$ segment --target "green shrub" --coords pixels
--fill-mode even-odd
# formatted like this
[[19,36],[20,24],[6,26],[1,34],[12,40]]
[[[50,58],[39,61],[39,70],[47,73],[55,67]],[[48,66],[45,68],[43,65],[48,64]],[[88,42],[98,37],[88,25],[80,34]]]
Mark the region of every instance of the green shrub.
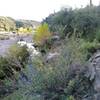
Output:
[[33,39],[35,43],[39,45],[44,44],[46,40],[50,38],[51,34],[49,30],[49,28],[48,24],[45,23],[41,25],[35,30],[34,38],[33,36],[34,39]]
[[57,58],[56,61],[49,64],[44,64],[42,60],[38,58],[34,60],[33,61],[33,66],[35,69],[37,74],[33,77],[33,91],[39,93],[44,96],[45,99],[43,100],[66,100],[67,97],[69,97],[69,100],[74,100],[74,98],[69,96],[74,96],[76,98],[81,99],[79,98],[83,96],[91,89],[89,89],[90,87],[89,80],[84,76],[86,68],[83,63],[84,63],[86,59],[86,55],[81,52],[81,48],[80,48],[79,44],[81,44],[80,40],[79,39],[77,40],[73,38],[72,38],[69,40],[65,41],[61,47],[60,57]]
[[13,93],[3,98],[2,100],[44,100],[42,97],[37,94],[37,95],[32,93],[31,94],[29,90],[31,90],[29,88],[31,87],[25,87],[23,88],[19,88],[21,89],[17,90]]
[[66,100],[75,100],[73,96],[69,96]]
[[[90,95],[91,91],[92,84],[91,83],[87,77],[85,77],[85,72],[86,74],[87,67],[85,67],[84,63],[86,63],[86,59],[88,54],[87,51],[93,47],[95,48],[98,43],[95,41],[91,43],[92,42],[87,42],[81,39],[77,39],[73,37],[69,38],[65,40],[59,48],[60,54],[55,60],[55,62],[47,63],[46,64],[43,58],[44,57],[37,57],[34,59],[33,60],[33,67],[35,72],[33,78],[33,83],[31,88],[32,88],[31,90],[27,90],[27,89],[23,92],[20,91],[20,90],[7,97],[8,98],[11,100],[13,100],[13,98],[16,98],[16,100],[27,100],[30,96],[30,100],[34,98],[34,100],[36,99],[37,100],[80,100],[86,95]],[[18,52],[16,51],[18,50],[14,48],[17,46],[14,46],[10,57],[14,59],[14,61],[16,61],[15,58],[20,62],[19,56],[20,52],[20,48]],[[31,95],[24,95],[27,94],[24,92],[29,91],[26,93],[32,93],[36,94],[37,96]],[[18,48],[20,47],[18,45],[17,49]],[[44,97],[42,98],[38,98],[40,97]],[[21,57],[23,55],[22,53]],[[21,61],[23,61],[22,58]],[[38,95],[40,96],[38,97],[37,97]],[[21,50],[23,50],[22,48]],[[27,54],[26,52],[25,54]],[[23,89],[25,89],[24,87]],[[5,100],[7,100],[6,98]]]
[[80,47],[83,52],[87,54],[87,59],[89,59],[92,55],[93,54],[100,48],[100,43],[96,40],[92,41],[94,42],[84,41],[82,41],[82,43]]
[[99,29],[96,33],[95,39],[96,38],[100,43],[100,31]]
[[8,61],[7,58],[0,57],[0,79],[4,79],[5,77],[9,77],[10,75],[10,78],[13,74],[13,70],[12,72],[11,66],[10,66]]
[[16,44],[17,45],[12,45],[9,49],[8,55],[7,55],[9,58],[9,62],[10,60],[12,64],[13,63],[18,66],[23,67],[24,67],[24,66],[27,62],[28,61],[29,53],[27,50],[27,47],[25,46],[22,47]]
[[[43,58],[44,57],[37,57],[34,59],[33,60],[33,67],[35,72],[33,78],[33,83],[31,88],[32,88],[31,90],[25,89],[27,87],[25,87],[23,93],[22,90],[19,90],[14,93],[6,98],[4,99],[6,100],[8,99],[13,100],[13,98],[16,98],[16,100],[27,100],[27,98],[39,100],[81,100],[84,96],[89,94],[90,96],[90,93],[92,85],[88,78],[86,77],[85,76],[85,72],[86,74],[87,67],[85,67],[84,63],[86,63],[86,61],[87,53],[84,52],[84,48],[88,47],[83,45],[84,41],[73,37],[64,41],[59,49],[61,49],[60,52],[60,56],[54,61],[56,62],[47,63],[43,63],[45,62]],[[30,95],[24,95],[27,93],[34,93]],[[40,95],[39,96],[39,97],[36,96]],[[35,94],[37,95],[34,95]],[[40,97],[42,98],[39,98]]]
[[27,47],[21,47],[18,45],[14,45],[10,47],[9,50],[9,51],[6,57],[0,57],[0,79],[4,79],[3,80],[8,77],[11,78],[13,77],[14,73],[14,71],[20,71],[21,69],[21,68],[25,67],[25,63],[26,64],[28,60],[29,54],[26,48]]

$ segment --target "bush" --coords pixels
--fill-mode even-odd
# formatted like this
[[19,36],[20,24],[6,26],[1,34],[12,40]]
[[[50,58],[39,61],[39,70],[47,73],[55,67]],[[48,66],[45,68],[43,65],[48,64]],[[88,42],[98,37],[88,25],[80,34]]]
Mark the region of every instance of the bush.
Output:
[[[19,91],[17,91],[10,96],[6,97],[8,98],[11,100],[14,98],[21,100],[25,99],[25,100],[30,97],[30,99],[33,98],[37,100],[83,100],[81,99],[85,96],[91,95],[91,89],[92,85],[90,81],[85,75],[87,71],[87,67],[83,64],[87,62],[86,61],[87,53],[84,52],[84,48],[88,47],[86,46],[82,46],[84,42],[83,40],[77,39],[73,37],[64,41],[59,49],[61,49],[60,52],[60,56],[55,59],[55,62],[48,63],[44,63],[43,57],[37,57],[34,59],[33,60],[33,66],[34,70],[33,83],[31,89],[32,90],[30,90],[23,88],[24,90],[22,93],[19,89]],[[27,93],[24,92],[28,91],[27,92]],[[29,94],[29,95],[26,94],[30,93]],[[6,98],[4,99],[7,100]],[[88,45],[90,45],[89,43]],[[35,94],[37,95],[34,95]]]
[[[8,96],[4,97],[4,99],[1,100],[43,100],[43,98],[41,96],[34,94],[33,95],[28,92],[31,92],[29,91],[30,89],[29,89],[30,87],[24,87],[24,88],[20,88],[19,90],[16,90],[15,92],[10,95],[8,95]],[[29,93],[29,94],[28,93]]]
[[42,60],[38,58],[33,61],[33,66],[35,69],[37,73],[33,78],[33,91],[37,93],[39,93],[44,96],[45,99],[43,100],[66,100],[66,98],[70,98],[67,100],[74,100],[74,98],[74,97],[78,99],[75,99],[76,100],[78,100],[89,92],[90,88],[90,81],[85,77],[85,73],[87,68],[85,67],[83,63],[84,63],[86,59],[86,55],[81,52],[80,46],[79,46],[81,42],[80,41],[73,38],[72,38],[69,40],[65,41],[61,47],[61,53],[60,57],[57,58],[56,61],[49,64],[44,64]]
[[[92,47],[95,47],[96,42],[91,43],[89,42],[86,46],[86,42],[85,41],[81,39],[77,39],[73,37],[72,38],[65,40],[59,48],[60,49],[60,56],[56,58],[54,62],[48,63],[43,63],[45,62],[43,58],[44,57],[37,57],[34,59],[33,60],[33,66],[34,70],[33,83],[31,88],[33,89],[29,90],[28,90],[27,94],[29,93],[32,95],[30,95],[27,97],[24,92],[20,93],[22,91],[17,91],[13,94],[10,96],[7,97],[11,99],[16,98],[16,97],[21,100],[22,99],[27,99],[28,97],[32,98],[31,97],[35,99],[39,94],[39,97],[42,97],[41,99],[39,98],[39,100],[80,100],[86,95],[91,95],[91,90],[92,85],[90,81],[85,75],[87,71],[87,66],[84,65],[85,62],[86,64],[87,53],[86,51]],[[33,93],[34,94],[36,94],[36,97],[34,97]],[[24,87],[23,89],[25,89]],[[31,94],[32,92],[33,94]]]
[[9,49],[8,58],[9,56],[9,62],[10,60],[12,64],[13,63],[18,66],[21,67],[19,66],[23,67],[24,67],[24,66],[27,62],[28,61],[29,53],[27,50],[27,47],[25,46],[22,47],[16,44],[17,45],[12,45]]
[[3,80],[8,77],[11,78],[13,77],[14,73],[14,71],[20,71],[21,69],[21,68],[25,67],[25,63],[26,64],[28,60],[29,54],[26,48],[27,47],[21,47],[18,45],[14,45],[10,47],[9,50],[9,51],[6,57],[0,57],[0,79],[4,79]]
[[33,39],[35,43],[39,45],[44,44],[47,39],[50,38],[51,34],[49,30],[48,24],[45,23],[41,25],[35,30],[35,33]]
[[99,29],[96,33],[95,39],[96,38],[100,43],[100,31]]
[[6,58],[0,57],[0,79],[4,79],[6,77],[12,77],[13,73],[13,72],[10,65],[9,64],[8,59]]
[[66,99],[69,100],[75,100],[73,96],[70,96]]
[[33,30],[31,27],[27,28],[26,28],[21,27],[17,29],[18,34],[21,35],[28,35],[32,34]]

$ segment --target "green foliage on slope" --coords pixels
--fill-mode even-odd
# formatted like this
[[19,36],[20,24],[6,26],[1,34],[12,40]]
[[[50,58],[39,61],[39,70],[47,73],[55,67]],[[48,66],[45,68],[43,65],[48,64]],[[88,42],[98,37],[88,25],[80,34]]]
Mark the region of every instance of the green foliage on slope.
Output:
[[69,9],[63,9],[58,12],[55,13],[48,16],[43,22],[47,22],[48,23],[51,30],[55,32],[55,31],[61,34],[61,32],[59,32],[59,27],[62,27],[63,31],[62,29],[62,33],[64,33],[63,37],[69,34],[69,35],[74,34],[75,34],[79,37],[81,37],[87,39],[92,40],[96,37],[98,36],[96,36],[97,34],[95,33],[100,32],[99,30],[100,26],[100,6],[95,6],[91,7],[87,6],[88,7],[77,9],[73,9],[75,10]]

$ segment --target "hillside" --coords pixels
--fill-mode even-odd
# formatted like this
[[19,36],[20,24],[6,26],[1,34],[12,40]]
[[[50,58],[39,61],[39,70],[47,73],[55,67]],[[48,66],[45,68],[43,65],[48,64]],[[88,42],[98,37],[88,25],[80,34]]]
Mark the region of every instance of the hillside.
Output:
[[35,28],[35,27],[40,25],[40,22],[32,20],[25,20],[22,19],[14,21],[16,22],[16,26],[17,28],[24,27],[31,27]]
[[9,17],[0,16],[0,31],[12,31],[16,29],[16,25],[15,20]]
[[8,17],[0,16],[0,31],[15,31],[16,29],[21,27],[26,28],[32,27],[33,28],[37,27],[39,24],[40,26],[40,22],[31,20],[22,20],[24,19],[20,20],[16,20],[10,17]]

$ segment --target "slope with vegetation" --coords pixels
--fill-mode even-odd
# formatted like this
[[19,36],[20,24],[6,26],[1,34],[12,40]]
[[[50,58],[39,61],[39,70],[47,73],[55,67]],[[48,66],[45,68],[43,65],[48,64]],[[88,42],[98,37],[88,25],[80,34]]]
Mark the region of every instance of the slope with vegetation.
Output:
[[[11,48],[11,52],[9,58],[11,58],[12,59],[6,61],[4,57],[1,61],[0,66],[6,66],[5,68],[9,70],[9,62],[12,69],[17,67],[15,65],[19,68],[20,65],[22,65],[20,70],[18,71],[24,72],[28,79],[28,75],[30,74],[32,81],[27,81],[30,83],[23,85],[21,88],[19,85],[18,89],[9,95],[3,98],[3,100],[14,100],[12,99],[19,100],[99,100],[100,94],[100,86],[96,84],[99,75],[99,68],[98,66],[100,62],[96,63],[95,58],[93,63],[91,59],[93,60],[92,55],[96,52],[100,50],[100,25],[99,20],[100,22],[100,16],[99,12],[100,6],[86,6],[88,7],[73,10],[71,9],[65,9],[53,14],[52,14],[45,19],[42,24],[35,31],[34,38],[33,36],[34,43],[34,47],[35,47],[41,51],[41,55],[37,56],[31,58],[30,56],[28,59],[28,63],[26,60],[29,55],[28,54],[27,50],[18,47],[17,51],[15,47]],[[4,67],[1,67],[1,76],[3,76],[2,71],[6,77],[5,72],[5,71]],[[34,71],[34,75],[27,69],[31,67]],[[94,69],[95,65],[97,66],[97,67],[96,71],[98,72],[97,75]],[[100,56],[96,56],[97,61],[99,61],[100,57]],[[23,66],[25,70],[21,70],[22,68]],[[17,81],[17,76],[14,75]],[[7,65],[5,65],[5,60],[7,63]],[[14,67],[11,66],[14,65]]]
[[79,37],[84,38],[90,40],[94,40],[95,38],[99,40],[100,26],[100,6],[92,6],[94,7],[86,6],[88,7],[77,9],[73,9],[75,10],[69,9],[64,9],[56,13],[50,15],[42,22],[46,22],[48,23],[51,30],[55,32],[58,32],[60,36],[61,35],[63,36],[61,37],[67,36],[69,33],[69,35],[74,34]]

